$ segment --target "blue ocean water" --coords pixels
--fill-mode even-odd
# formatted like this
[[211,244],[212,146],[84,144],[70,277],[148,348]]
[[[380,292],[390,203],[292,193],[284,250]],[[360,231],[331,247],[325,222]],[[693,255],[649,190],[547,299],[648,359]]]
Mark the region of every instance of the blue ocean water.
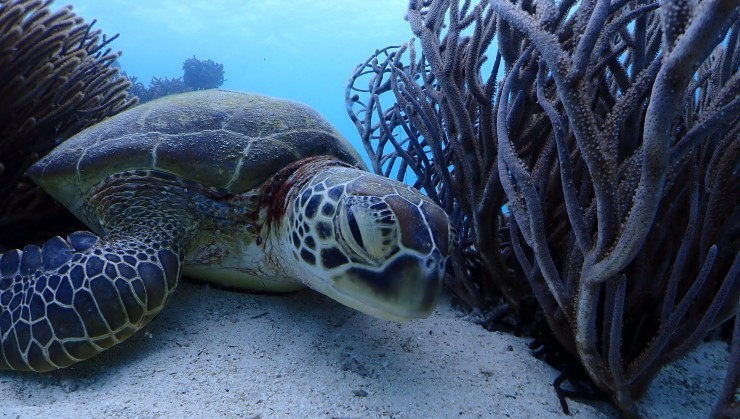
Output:
[[88,21],[97,20],[95,26],[108,35],[121,34],[112,44],[112,48],[124,52],[118,63],[125,72],[147,85],[152,77],[183,77],[182,64],[188,58],[209,59],[224,65],[225,75],[224,89],[258,93],[300,101],[315,107],[340,130],[366,158],[356,130],[345,111],[344,94],[346,83],[356,65],[367,59],[376,49],[409,41],[413,34],[404,18],[407,2],[402,0],[204,0],[191,1],[169,0],[69,0],[65,2],[56,0],[55,9],[71,3],[74,11]]

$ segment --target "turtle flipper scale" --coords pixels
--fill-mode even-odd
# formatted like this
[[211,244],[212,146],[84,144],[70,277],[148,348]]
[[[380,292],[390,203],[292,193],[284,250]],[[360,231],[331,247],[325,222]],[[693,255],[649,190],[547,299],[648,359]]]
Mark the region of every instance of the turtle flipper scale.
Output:
[[12,250],[0,255],[0,369],[47,371],[68,366],[76,362],[89,358],[122,341],[149,322],[160,310],[179,282],[181,257],[173,250],[156,247],[135,239],[107,241],[87,232],[76,232],[64,239],[55,237],[46,242],[43,247],[27,246],[22,250]]

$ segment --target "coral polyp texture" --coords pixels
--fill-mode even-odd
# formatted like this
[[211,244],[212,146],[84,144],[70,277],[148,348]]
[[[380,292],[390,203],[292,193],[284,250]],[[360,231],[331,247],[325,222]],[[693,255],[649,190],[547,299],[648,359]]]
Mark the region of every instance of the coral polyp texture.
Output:
[[[661,367],[687,353],[715,328],[737,316],[740,291],[740,209],[739,202],[740,120],[740,6],[732,0],[683,1],[495,1],[411,1],[406,16],[417,40],[379,50],[355,70],[346,90],[347,107],[377,173],[411,180],[448,211],[461,234],[458,254],[453,257],[454,289],[472,303],[500,296],[518,312],[528,295],[534,295],[558,341],[581,362],[592,381],[627,415],[636,415],[635,405]],[[713,415],[737,415],[739,335],[736,323],[726,382]]]
[[54,234],[65,233],[54,227],[64,224],[58,217],[67,212],[23,175],[28,167],[58,144],[88,126],[134,105],[137,99],[128,96],[129,81],[119,75],[118,70],[111,65],[120,56],[120,52],[112,52],[108,46],[115,37],[108,38],[74,13],[69,6],[53,11],[50,6],[51,0],[0,1],[0,4],[0,138],[0,246],[12,247]]

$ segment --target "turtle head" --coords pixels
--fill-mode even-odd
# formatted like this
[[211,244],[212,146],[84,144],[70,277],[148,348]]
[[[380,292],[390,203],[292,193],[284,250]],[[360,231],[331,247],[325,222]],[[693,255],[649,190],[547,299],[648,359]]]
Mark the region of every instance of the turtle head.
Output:
[[441,289],[446,261],[452,248],[454,235],[446,213],[424,195],[407,185],[350,167],[335,166],[326,168],[315,175],[298,190],[286,207],[284,235],[292,255],[287,255],[288,263],[294,266],[294,275],[308,286],[346,305],[373,316],[391,320],[402,320],[427,317],[434,308]]

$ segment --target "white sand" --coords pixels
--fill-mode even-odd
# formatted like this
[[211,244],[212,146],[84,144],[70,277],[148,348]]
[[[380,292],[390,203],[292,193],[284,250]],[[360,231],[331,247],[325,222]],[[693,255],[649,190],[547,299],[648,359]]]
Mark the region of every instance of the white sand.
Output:
[[[377,320],[353,311],[310,291],[283,296],[261,296],[218,290],[199,283],[185,282],[161,315],[131,339],[96,358],[63,371],[46,374],[34,374],[0,371],[0,417],[113,418],[207,417],[392,418],[564,417],[550,383],[559,373],[530,355],[526,346],[529,340],[501,333],[490,333],[464,318],[444,301],[430,319],[398,324]],[[720,343],[706,344],[659,375],[640,408],[645,417],[678,418],[706,417],[721,386],[727,359],[727,345]],[[569,400],[574,417],[617,418],[617,414],[607,403],[584,404]]]

